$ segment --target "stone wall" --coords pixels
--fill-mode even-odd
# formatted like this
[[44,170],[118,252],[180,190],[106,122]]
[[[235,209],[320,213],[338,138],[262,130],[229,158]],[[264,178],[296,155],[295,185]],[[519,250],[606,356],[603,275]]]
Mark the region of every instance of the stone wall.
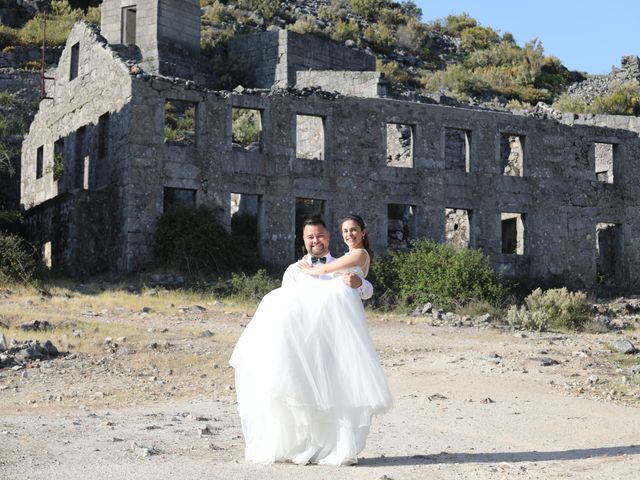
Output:
[[[140,66],[149,73],[192,78],[196,75],[198,59],[200,54],[200,20],[201,12],[198,0],[161,0],[157,1],[103,0],[101,14],[101,32],[110,44],[128,43],[127,38],[123,38],[127,27],[122,24],[131,25],[135,24],[135,44],[140,50],[141,59]],[[127,24],[122,9],[135,8],[135,22]]]
[[253,35],[235,36],[229,42],[229,57],[251,67],[250,75],[251,87],[260,88],[269,88],[273,85],[284,88],[296,85],[296,73],[300,71],[315,70],[375,71],[375,57],[361,50],[348,48],[335,42],[317,37],[298,34],[289,30],[263,32]]
[[[640,246],[634,240],[640,234],[639,203],[640,140],[636,132],[623,128],[579,124],[576,118],[571,126],[552,120],[382,98],[360,98],[319,92],[284,90],[232,93],[208,91],[191,82],[139,74],[132,76],[127,68],[88,26],[74,27],[56,75],[53,103],[43,104],[23,148],[23,203],[48,211],[47,202],[62,194],[83,198],[87,191],[105,193],[112,208],[98,209],[91,222],[108,225],[108,247],[92,266],[124,271],[136,270],[149,261],[155,224],[164,207],[166,192],[186,191],[196,202],[217,208],[228,226],[239,194],[253,198],[257,206],[259,251],[265,261],[282,266],[294,260],[296,205],[304,202],[321,207],[334,236],[333,250],[337,255],[343,251],[337,220],[351,211],[361,214],[368,223],[373,246],[378,253],[406,246],[406,238],[423,238],[467,244],[488,254],[494,267],[509,276],[585,288],[593,287],[602,274],[605,250],[607,274],[621,288],[639,284]],[[165,105],[167,101],[191,102],[196,105],[195,136],[188,142],[165,141]],[[262,126],[260,148],[249,150],[233,148],[232,108],[258,109]],[[53,181],[50,172],[37,180],[34,165],[38,147],[43,146],[45,161],[51,162],[54,141],[64,137],[65,175],[62,183]],[[312,128],[323,127],[324,149],[322,158],[297,158],[298,143],[311,135],[299,116],[322,118]],[[96,136],[103,113],[109,112],[108,156],[101,162],[94,162]],[[597,143],[612,146],[612,182],[597,176]],[[66,250],[58,256],[72,268],[83,268],[73,250],[82,248],[82,233],[69,231]],[[71,46],[80,43],[78,78],[69,81]],[[513,139],[518,139],[518,176],[504,166],[514,154]],[[615,241],[605,242],[602,225]],[[389,155],[402,157],[402,162],[389,162]],[[299,122],[305,132],[297,132]]]
[[[375,249],[381,254],[389,248],[388,232],[396,218],[389,218],[389,205],[404,206],[412,212],[411,237],[443,241],[454,236],[446,230],[452,211],[466,218],[461,220],[462,237],[455,240],[485,250],[495,267],[507,274],[552,282],[559,280],[577,287],[591,287],[596,277],[596,224],[604,222],[621,226],[624,242],[617,253],[624,283],[637,280],[638,247],[632,241],[640,226],[635,217],[639,187],[626,179],[634,174],[640,146],[637,136],[629,131],[581,126],[569,127],[556,122],[485,111],[475,111],[382,99],[332,98],[323,95],[304,97],[277,94],[266,96],[241,94],[228,96],[192,91],[170,83],[166,89],[151,88],[150,81],[135,80],[133,114],[142,108],[148,121],[131,136],[132,152],[138,152],[128,176],[132,183],[146,186],[132,190],[127,198],[129,231],[136,231],[128,243],[129,265],[143,260],[148,253],[155,219],[162,211],[164,187],[194,189],[197,203],[218,206],[230,218],[233,192],[260,196],[263,231],[258,233],[264,258],[280,265],[292,261],[296,197],[324,200],[325,217],[334,232],[334,251],[342,251],[336,221],[348,212],[360,212],[369,224]],[[167,145],[162,138],[162,104],[167,97],[198,102],[197,140],[190,146]],[[231,110],[234,106],[261,110],[263,122],[263,150],[248,152],[231,148]],[[299,114],[323,116],[327,149],[324,160],[296,159],[296,118]],[[387,124],[413,125],[413,167],[403,168],[388,165],[386,157]],[[523,177],[505,175],[501,163],[500,138],[515,132],[526,142]],[[610,184],[596,180],[594,143],[605,140],[618,144],[617,183]],[[446,168],[447,137],[444,132],[449,128],[467,132],[469,156],[467,168]],[[516,253],[503,253],[502,222],[517,217],[521,238]]]
[[[53,99],[44,99],[22,144],[21,205],[30,217],[32,208],[63,195],[65,208],[75,209],[74,197],[88,192],[108,192],[109,198],[115,198],[111,206],[121,203],[119,199],[128,186],[124,166],[129,156],[127,138],[129,128],[127,108],[131,97],[131,81],[128,67],[108,47],[93,27],[80,23],[73,28],[53,79],[49,84],[48,93]],[[99,255],[83,257],[88,263],[82,264],[73,249],[82,247],[84,241],[77,241],[76,231],[70,228],[66,233],[48,228],[31,229],[32,241],[41,245],[55,240],[47,236],[55,234],[60,253],[57,261],[67,269],[74,271],[111,267],[125,269],[121,264],[117,266]],[[94,210],[93,223],[117,225],[118,229],[112,229],[113,235],[125,228],[120,209],[107,210],[98,202],[95,209],[86,208],[87,215]],[[77,76],[70,80],[72,45],[78,45],[78,61]],[[110,248],[104,250],[108,256],[116,253],[124,240],[111,237]],[[54,161],[57,157],[63,164],[62,178],[54,178]],[[82,200],[84,206],[96,196],[89,196]],[[38,213],[44,219],[48,213]],[[42,225],[39,219],[34,225]]]
[[295,84],[297,88],[314,87],[318,87],[325,91],[332,92],[337,92],[343,95],[370,98],[385,96],[387,93],[387,84],[382,78],[382,74],[378,72],[329,71],[329,70],[296,71],[296,80]]

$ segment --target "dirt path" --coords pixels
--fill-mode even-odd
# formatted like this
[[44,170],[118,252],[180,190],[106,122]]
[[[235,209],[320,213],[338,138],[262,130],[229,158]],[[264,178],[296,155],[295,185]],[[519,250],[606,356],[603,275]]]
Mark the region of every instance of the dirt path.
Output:
[[[141,479],[176,478],[239,479],[567,479],[640,479],[640,380],[628,376],[625,369],[608,362],[606,345],[619,336],[615,334],[587,335],[527,334],[470,328],[434,327],[427,324],[409,324],[400,316],[372,316],[371,329],[396,400],[395,409],[374,421],[367,446],[355,467],[298,466],[292,465],[257,466],[243,462],[243,444],[235,409],[230,370],[220,362],[215,369],[209,359],[226,359],[247,318],[240,312],[224,312],[211,308],[204,315],[152,316],[132,319],[143,327],[126,355],[112,349],[108,355],[82,355],[45,362],[38,368],[0,371],[0,477],[4,479]],[[174,367],[168,372],[159,367],[152,378],[137,359],[145,345],[158,354],[147,361],[157,363],[168,355],[209,353],[205,369],[195,365],[183,375]],[[165,324],[165,350],[147,344]],[[184,329],[196,326],[213,336],[186,335]],[[98,322],[116,323],[120,320],[105,314]]]

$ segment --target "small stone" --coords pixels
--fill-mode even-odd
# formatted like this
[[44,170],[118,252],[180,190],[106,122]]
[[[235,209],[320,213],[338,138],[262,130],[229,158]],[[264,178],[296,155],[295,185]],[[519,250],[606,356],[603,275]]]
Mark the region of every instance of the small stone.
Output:
[[142,457],[149,457],[154,455],[158,455],[160,452],[158,449],[152,446],[145,446],[138,443],[134,441],[131,445],[130,450],[134,453]]
[[433,308],[433,307],[432,303],[428,302],[423,306],[420,313],[423,315],[426,315],[432,312]]
[[634,354],[637,350],[631,341],[627,339],[618,339],[612,343],[612,347],[618,352],[624,354]]
[[492,319],[492,318],[491,314],[487,314],[481,315],[474,318],[473,321],[476,323],[490,323]]

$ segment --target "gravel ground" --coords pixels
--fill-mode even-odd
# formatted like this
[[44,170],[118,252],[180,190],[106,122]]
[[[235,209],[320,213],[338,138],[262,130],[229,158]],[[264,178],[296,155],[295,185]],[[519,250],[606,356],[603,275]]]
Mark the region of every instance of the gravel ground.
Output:
[[[10,343],[13,338],[50,339],[66,356],[0,369],[0,477],[4,479],[130,479],[183,478],[238,479],[530,479],[640,479],[640,374],[634,372],[639,356],[614,354],[610,346],[622,337],[640,344],[637,330],[596,334],[551,334],[496,329],[490,326],[433,326],[430,320],[393,315],[369,314],[371,331],[395,398],[395,408],[374,420],[366,449],[354,467],[276,465],[266,466],[247,464],[243,458],[243,443],[235,406],[232,370],[225,364],[236,340],[250,318],[251,308],[212,302],[181,307],[167,301],[161,307],[139,308],[139,304],[123,307],[79,294],[65,300],[6,294],[0,297],[0,331]],[[44,332],[22,332],[18,325],[36,319],[51,321],[52,328]]]

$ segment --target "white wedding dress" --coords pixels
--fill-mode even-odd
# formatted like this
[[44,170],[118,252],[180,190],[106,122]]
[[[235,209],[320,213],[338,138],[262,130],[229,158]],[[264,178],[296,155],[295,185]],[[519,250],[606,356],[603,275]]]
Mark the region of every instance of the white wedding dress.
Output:
[[[337,273],[332,280],[310,280],[274,290],[263,298],[253,318],[241,336],[230,359],[230,365],[234,367],[238,406],[246,445],[245,456],[247,460],[267,464],[278,461],[291,461],[298,464],[315,463],[339,465],[353,463],[365,446],[372,415],[381,413],[392,407],[392,398],[367,327],[362,302],[356,290],[345,285]],[[349,270],[362,276],[362,270],[356,267]]]

